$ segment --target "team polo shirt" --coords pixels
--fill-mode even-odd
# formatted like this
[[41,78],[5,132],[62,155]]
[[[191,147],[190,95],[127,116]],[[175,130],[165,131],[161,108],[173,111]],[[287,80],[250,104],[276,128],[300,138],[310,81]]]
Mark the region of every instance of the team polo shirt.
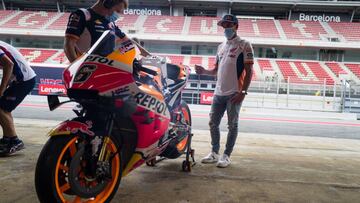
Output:
[[125,34],[116,26],[114,22],[110,22],[107,18],[94,12],[91,8],[87,9],[80,9],[70,14],[66,32],[66,36],[71,37],[78,39],[77,43],[77,47],[79,48],[81,52],[85,52],[100,38],[103,33],[108,30],[112,30],[119,38],[124,38]]
[[4,56],[5,55],[14,63],[11,81],[19,81],[17,82],[27,81],[34,78],[36,75],[35,73],[26,60],[17,49],[16,49],[10,45],[2,41],[0,41],[0,58]]
[[217,55],[218,70],[217,73],[217,82],[215,90],[215,95],[224,96],[228,96],[240,91],[243,85],[246,72],[244,68],[245,64],[254,64],[254,55],[252,45],[248,41],[244,40],[237,36],[233,40],[228,40],[219,45]]

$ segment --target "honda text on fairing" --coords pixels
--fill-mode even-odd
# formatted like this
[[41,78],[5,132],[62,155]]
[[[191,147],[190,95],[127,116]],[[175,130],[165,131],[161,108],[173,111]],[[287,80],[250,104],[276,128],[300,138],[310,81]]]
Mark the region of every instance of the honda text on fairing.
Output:
[[174,159],[186,153],[186,159],[182,165],[183,171],[190,171],[194,160],[194,152],[191,148],[191,116],[188,106],[181,98],[181,93],[186,84],[189,73],[189,67],[168,64],[164,58],[152,57],[140,58],[138,48],[130,41],[117,41],[110,31],[106,31],[90,50],[78,59],[64,71],[63,78],[70,101],[60,102],[57,95],[48,95],[49,106],[52,111],[62,104],[68,102],[78,102],[75,111],[77,117],[63,122],[49,132],[50,138],[42,150],[37,163],[35,178],[36,191],[40,202],[110,202],[119,187],[120,179],[144,163],[153,167],[158,161],[165,158]]

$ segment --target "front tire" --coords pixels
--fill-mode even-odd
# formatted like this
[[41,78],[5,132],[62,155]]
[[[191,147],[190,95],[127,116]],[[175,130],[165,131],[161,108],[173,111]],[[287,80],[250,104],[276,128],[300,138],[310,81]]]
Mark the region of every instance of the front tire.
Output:
[[[72,191],[69,181],[69,173],[71,160],[74,156],[78,149],[79,143],[79,136],[70,136],[64,135],[62,136],[51,137],[45,145],[40,154],[38,160],[35,173],[35,184],[37,195],[41,203],[58,202],[110,202],[117,191],[121,178],[121,162],[119,153],[115,154],[118,150],[119,145],[111,139],[107,146],[107,151],[114,153],[114,157],[111,162],[111,175],[112,177],[103,191],[95,197],[85,199],[78,196]],[[96,184],[96,182],[90,184]]]

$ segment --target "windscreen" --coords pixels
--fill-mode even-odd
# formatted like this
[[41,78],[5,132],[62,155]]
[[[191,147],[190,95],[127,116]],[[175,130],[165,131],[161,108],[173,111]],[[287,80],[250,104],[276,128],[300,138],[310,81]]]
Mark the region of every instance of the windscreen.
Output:
[[105,57],[112,53],[115,49],[115,35],[110,32],[111,31],[107,31],[103,33],[103,34],[88,52],[88,54],[95,55],[99,55]]

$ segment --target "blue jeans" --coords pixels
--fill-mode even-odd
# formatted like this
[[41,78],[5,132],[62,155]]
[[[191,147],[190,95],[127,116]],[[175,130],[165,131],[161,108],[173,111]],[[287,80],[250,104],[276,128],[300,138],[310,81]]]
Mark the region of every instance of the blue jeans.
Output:
[[228,134],[227,138],[226,147],[224,153],[230,156],[232,152],[237,138],[238,132],[238,128],[239,114],[242,103],[237,104],[233,104],[230,100],[235,95],[225,96],[220,96],[214,95],[213,102],[211,107],[210,116],[210,122],[209,122],[211,137],[212,151],[218,153],[220,149],[220,130],[219,126],[226,110],[227,114],[228,120]]

